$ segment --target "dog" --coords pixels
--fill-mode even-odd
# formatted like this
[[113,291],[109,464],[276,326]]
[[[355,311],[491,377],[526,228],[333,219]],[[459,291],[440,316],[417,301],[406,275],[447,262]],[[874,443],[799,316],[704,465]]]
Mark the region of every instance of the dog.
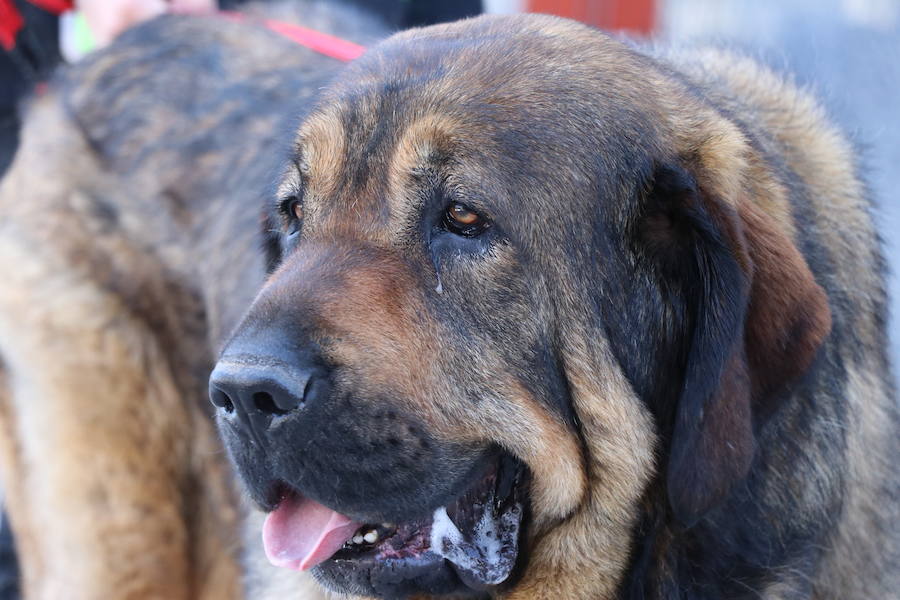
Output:
[[[898,413],[886,349],[883,259],[853,150],[811,96],[753,61],[721,50],[644,51],[580,24],[544,15],[485,17],[395,34],[334,75],[334,65],[305,69],[261,40],[240,41],[242,49],[269,53],[231,69],[198,61],[166,62],[168,38],[192,39],[214,54],[227,34],[174,20],[164,35],[153,24],[70,77],[32,109],[21,152],[0,193],[0,253],[8,279],[0,296],[0,349],[5,371],[3,481],[26,566],[26,582],[37,598],[78,582],[101,598],[116,583],[140,582],[122,597],[231,597],[242,569],[248,598],[308,597],[307,572],[325,589],[354,597],[543,599],[890,598],[899,590]],[[201,399],[207,374],[216,425],[247,501],[234,498]],[[289,101],[309,108],[298,128],[283,118]],[[247,506],[246,541],[237,541],[240,506]],[[285,129],[292,140],[283,154],[273,139]],[[117,552],[130,557],[127,570],[113,564]]]

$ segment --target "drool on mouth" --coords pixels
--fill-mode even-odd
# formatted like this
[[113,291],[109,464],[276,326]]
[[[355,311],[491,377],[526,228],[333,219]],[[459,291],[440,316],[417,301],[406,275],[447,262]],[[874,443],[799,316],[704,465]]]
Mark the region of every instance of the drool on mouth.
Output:
[[504,456],[493,464],[479,480],[448,505],[434,509],[430,517],[399,523],[366,523],[358,522],[288,488],[275,510],[267,516],[263,530],[263,540],[267,556],[273,565],[298,570],[306,570],[325,564],[331,568],[354,565],[375,568],[390,563],[393,570],[404,561],[420,569],[423,564],[449,565],[465,585],[474,589],[500,584],[510,576],[518,556],[518,545],[524,511],[521,489],[524,478],[524,467],[512,458]]

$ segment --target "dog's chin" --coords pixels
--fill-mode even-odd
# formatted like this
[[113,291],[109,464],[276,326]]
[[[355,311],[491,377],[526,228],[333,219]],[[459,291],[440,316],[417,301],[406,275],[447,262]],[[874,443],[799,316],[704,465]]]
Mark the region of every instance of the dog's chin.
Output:
[[501,454],[486,467],[479,478],[446,506],[432,507],[430,516],[401,523],[375,523],[361,525],[335,553],[312,569],[312,574],[324,588],[338,593],[387,598],[402,598],[420,594],[456,597],[482,597],[495,587],[509,584],[514,577],[522,560],[519,544],[524,529],[527,510],[528,473],[523,464],[506,454]]

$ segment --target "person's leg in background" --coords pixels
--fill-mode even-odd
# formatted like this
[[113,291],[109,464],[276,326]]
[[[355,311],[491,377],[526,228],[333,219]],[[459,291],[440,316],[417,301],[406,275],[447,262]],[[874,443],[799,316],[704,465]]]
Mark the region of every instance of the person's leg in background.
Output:
[[399,30],[414,27],[425,26],[443,22],[447,22],[478,15],[483,11],[482,0],[413,0],[409,1],[391,0],[357,0],[356,4],[382,17],[387,24]]
[[0,513],[0,600],[16,600],[20,597],[18,583],[18,566],[13,536],[9,524],[8,520],[4,514]]

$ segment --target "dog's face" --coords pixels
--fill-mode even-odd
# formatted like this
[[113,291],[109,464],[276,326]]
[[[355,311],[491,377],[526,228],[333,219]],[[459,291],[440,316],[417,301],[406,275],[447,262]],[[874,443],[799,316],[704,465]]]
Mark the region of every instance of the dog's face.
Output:
[[[777,308],[823,301],[787,235],[735,199],[745,168],[741,137],[646,59],[592,29],[546,17],[480,19],[401,34],[374,49],[347,69],[303,126],[268,220],[273,273],[221,355],[210,386],[224,440],[249,493],[270,514],[264,536],[272,562],[313,571],[329,589],[370,596],[536,594],[550,589],[588,594],[612,593],[626,565],[639,505],[655,480],[678,517],[688,523],[721,499],[745,472],[753,451],[750,415],[755,392],[806,367],[828,324],[812,316],[779,355],[761,352],[776,334],[747,322],[754,285],[764,279],[793,277]],[[762,232],[783,246],[768,263],[754,255]],[[753,373],[772,362],[766,378]]]

